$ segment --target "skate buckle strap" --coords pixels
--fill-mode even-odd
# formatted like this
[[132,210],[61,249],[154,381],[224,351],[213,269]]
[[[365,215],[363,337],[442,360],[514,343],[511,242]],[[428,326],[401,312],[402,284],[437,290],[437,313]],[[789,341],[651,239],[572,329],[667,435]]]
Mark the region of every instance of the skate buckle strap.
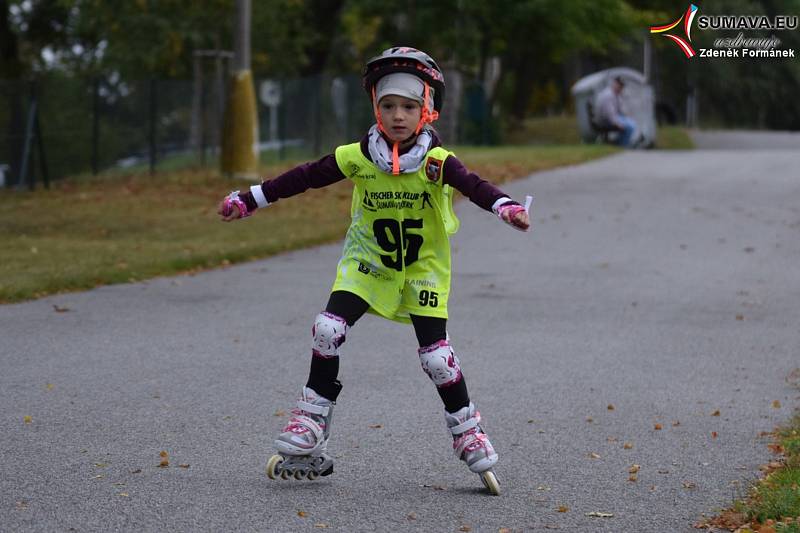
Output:
[[477,427],[480,421],[480,415],[477,411],[474,416],[468,419],[464,422],[450,428],[451,433],[455,436],[459,435],[473,428]]
[[298,400],[297,405],[298,408],[305,412],[325,417],[327,416],[330,410],[330,406],[321,406],[306,402],[302,400]]

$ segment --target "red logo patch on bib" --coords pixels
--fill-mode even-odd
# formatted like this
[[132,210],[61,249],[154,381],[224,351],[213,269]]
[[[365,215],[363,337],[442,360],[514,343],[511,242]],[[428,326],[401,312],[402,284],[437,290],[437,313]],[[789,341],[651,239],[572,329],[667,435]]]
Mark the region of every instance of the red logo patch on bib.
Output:
[[439,179],[442,167],[442,160],[437,159],[429,156],[425,165],[425,172],[427,177],[430,181],[435,182]]

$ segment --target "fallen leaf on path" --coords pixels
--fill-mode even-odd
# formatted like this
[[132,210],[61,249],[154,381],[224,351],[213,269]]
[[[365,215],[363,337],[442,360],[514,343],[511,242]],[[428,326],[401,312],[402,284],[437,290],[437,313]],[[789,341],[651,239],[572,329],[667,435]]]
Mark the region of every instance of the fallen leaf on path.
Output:
[[158,466],[161,468],[165,468],[169,466],[169,462],[168,453],[167,451],[161,451],[160,454],[161,460]]
[[694,489],[697,487],[696,483],[692,482],[683,482],[683,487],[690,490]]
[[470,526],[466,525],[462,525],[459,529],[459,531],[465,532],[469,532],[473,530],[472,529]]
[[119,492],[119,496],[124,497],[129,497],[129,494],[125,492],[121,492],[120,494]]
[[629,442],[627,442],[623,444],[623,449],[624,449],[628,450],[633,448],[633,444]]
[[297,516],[303,518],[307,516],[307,513],[303,511],[297,511]]
[[274,416],[278,417],[282,417],[286,415],[286,411],[280,410],[279,410],[274,413]]
[[141,469],[137,469],[132,471],[131,470],[131,474],[138,474],[142,472],[142,470]]
[[629,475],[628,481],[633,482],[637,482],[638,480],[638,474],[634,473]]
[[23,416],[23,420],[24,424],[30,424],[32,421],[32,417],[28,415]]
[[680,421],[676,420],[672,422],[672,426],[675,427],[680,426]]
[[599,459],[601,456],[598,454],[594,452],[590,452],[588,455],[589,458],[594,459]]
[[381,424],[372,424],[368,426],[368,427],[372,429],[379,429],[383,427],[383,425]]
[[408,514],[406,518],[406,519],[411,521],[413,520],[417,520],[417,516],[415,512],[411,512],[413,513]]
[[633,464],[629,469],[628,472],[632,474],[635,473],[639,472],[641,467],[637,464]]
[[569,511],[569,508],[566,506],[562,505],[557,508],[557,512],[561,513],[565,513]]
[[441,485],[430,485],[424,484],[423,487],[426,488],[433,488],[434,490],[438,490],[442,491],[446,490],[446,487]]
[[60,313],[64,313],[69,312],[72,310],[70,308],[66,307],[59,307],[58,305],[54,304],[53,303],[53,308],[55,312]]
[[717,417],[721,415],[721,414],[719,409],[718,409],[711,413],[711,416],[717,416]]
[[54,387],[55,386],[51,383],[47,383],[46,385],[46,389],[49,391],[53,389]]
[[588,517],[609,518],[614,516],[613,513],[605,512],[601,512],[597,511],[599,512],[592,512],[586,513],[587,518]]
[[711,433],[711,437],[713,438],[717,438],[718,434],[716,431],[712,431]]
[[190,468],[190,464],[178,464],[179,468],[183,468],[186,469]]
[[324,523],[317,523],[313,525],[315,526],[313,527],[318,528],[326,528],[330,527],[326,524]]
[[781,402],[778,400],[774,400],[772,403],[772,407],[777,409],[781,408]]
[[735,318],[736,318],[737,321],[743,321],[744,319],[744,315],[740,314],[737,314]]
[[542,491],[551,491],[551,489],[549,486],[541,485],[537,487],[537,490]]
[[607,410],[611,411],[615,410],[615,406],[613,404],[609,404],[607,407]]
[[659,431],[657,430],[662,430],[663,427],[662,426],[660,423],[656,423],[654,426],[654,430]]

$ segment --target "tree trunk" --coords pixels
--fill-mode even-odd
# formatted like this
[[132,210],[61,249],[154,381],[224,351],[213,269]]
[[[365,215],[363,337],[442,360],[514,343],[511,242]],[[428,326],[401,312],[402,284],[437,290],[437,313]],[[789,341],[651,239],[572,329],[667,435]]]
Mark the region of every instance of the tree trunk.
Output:
[[9,18],[9,8],[7,0],[0,0],[0,80],[5,81],[8,85],[5,95],[7,104],[10,114],[7,126],[8,145],[9,149],[8,153],[0,154],[0,163],[7,159],[10,169],[10,178],[6,181],[13,184],[20,170],[23,146],[24,124],[22,104],[23,100],[23,89],[22,82],[23,66],[20,60],[17,36],[12,30]]

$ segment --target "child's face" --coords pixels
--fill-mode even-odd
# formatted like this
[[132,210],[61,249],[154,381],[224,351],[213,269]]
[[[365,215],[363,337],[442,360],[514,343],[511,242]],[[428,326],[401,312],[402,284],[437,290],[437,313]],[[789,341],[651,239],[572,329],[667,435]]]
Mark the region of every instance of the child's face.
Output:
[[421,118],[421,106],[417,101],[397,95],[387,95],[381,99],[378,106],[384,128],[387,134],[392,141],[401,142],[407,139],[413,135]]

